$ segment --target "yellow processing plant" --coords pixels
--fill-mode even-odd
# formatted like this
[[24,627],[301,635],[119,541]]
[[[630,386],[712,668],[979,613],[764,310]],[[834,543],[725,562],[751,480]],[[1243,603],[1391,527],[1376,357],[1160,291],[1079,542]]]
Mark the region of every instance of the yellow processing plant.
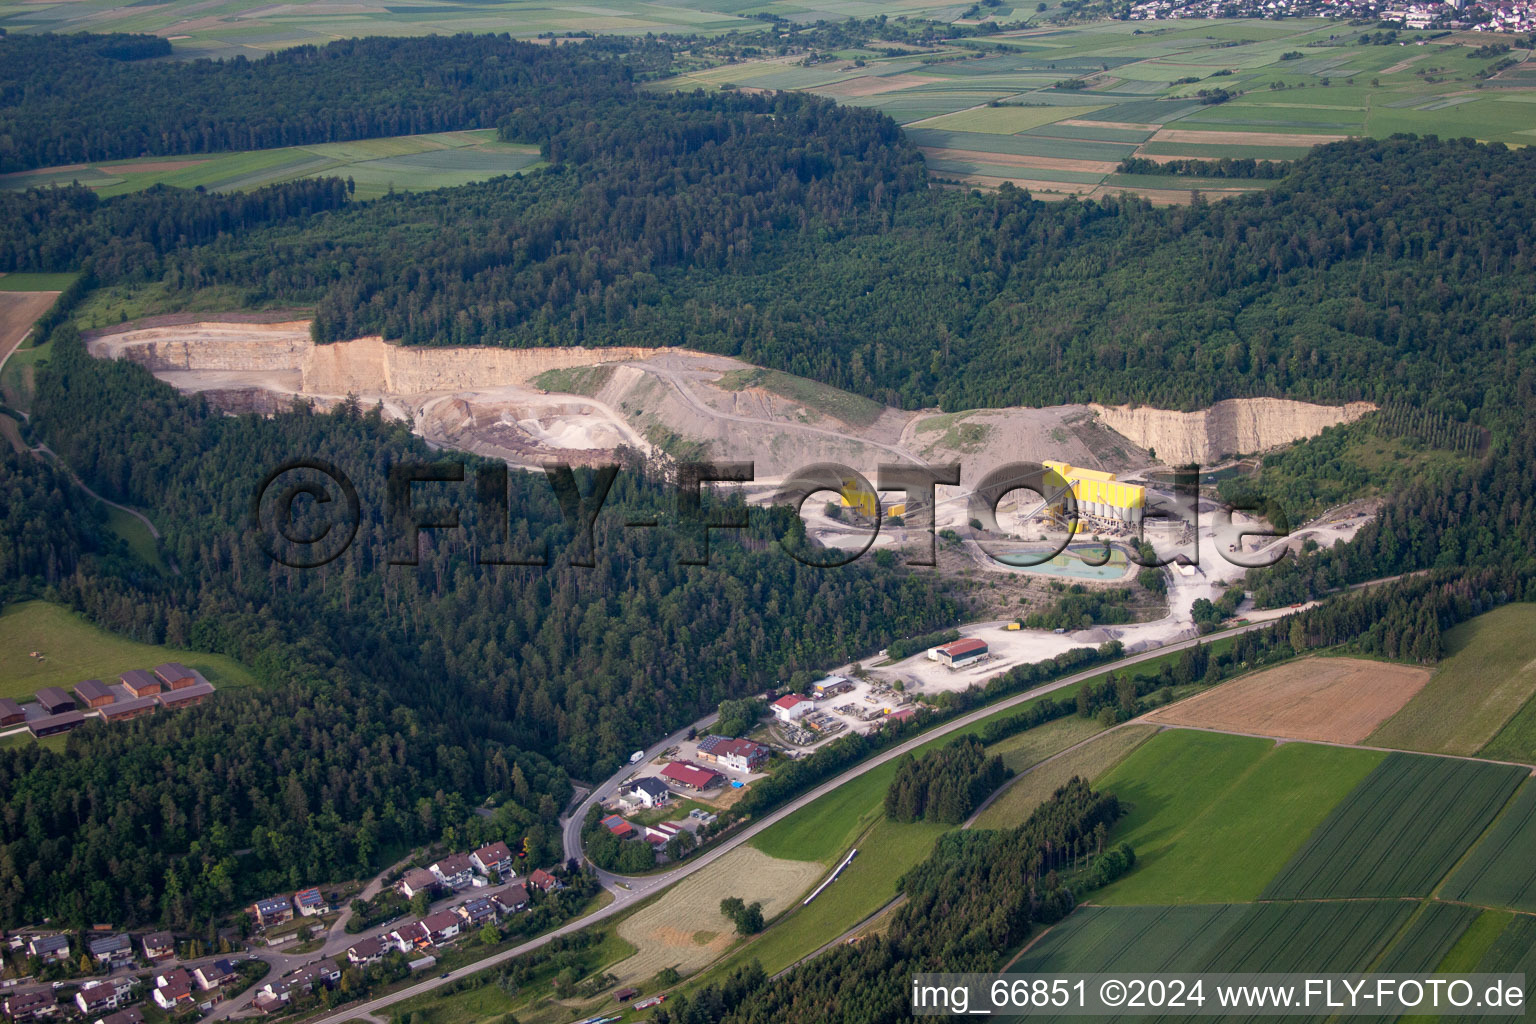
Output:
[[1119,482],[1113,473],[1076,467],[1063,462],[1046,460],[1042,463],[1048,471],[1045,482],[1051,492],[1048,496],[1048,506],[1059,514],[1065,511],[1064,495],[1069,489],[1076,500],[1078,515],[1126,525],[1139,523],[1145,514],[1146,492],[1143,486]]

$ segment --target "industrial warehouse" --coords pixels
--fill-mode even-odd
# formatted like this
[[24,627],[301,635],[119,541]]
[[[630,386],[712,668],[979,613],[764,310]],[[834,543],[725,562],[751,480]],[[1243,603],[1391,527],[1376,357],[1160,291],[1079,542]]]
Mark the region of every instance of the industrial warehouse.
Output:
[[1146,504],[1146,488],[1140,485],[1118,482],[1115,473],[1086,469],[1054,460],[1045,460],[1043,464],[1047,470],[1044,482],[1047,489],[1047,507],[1052,515],[1065,518],[1068,513],[1066,495],[1072,493],[1078,516],[1092,524],[1119,527],[1134,527],[1143,521]]

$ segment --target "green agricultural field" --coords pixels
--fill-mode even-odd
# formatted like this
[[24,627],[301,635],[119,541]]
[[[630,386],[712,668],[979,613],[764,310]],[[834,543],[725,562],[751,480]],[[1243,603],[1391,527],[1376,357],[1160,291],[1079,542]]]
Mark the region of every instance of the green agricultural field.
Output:
[[1057,719],[994,743],[987,748],[988,755],[1000,755],[1006,767],[1016,772],[1032,767],[1047,758],[1103,732],[1106,727],[1096,719],[1071,715],[1064,718]]
[[1129,875],[1094,896],[1095,903],[1122,904],[1241,902],[1257,898],[1270,878],[1285,865],[1327,814],[1385,758],[1380,753],[1301,743],[1274,745],[1272,741],[1185,730],[1170,730],[1154,738],[1097,783],[1127,803],[1131,810],[1112,832],[1112,839],[1129,843],[1137,854],[1137,865]]
[[[63,606],[40,601],[8,605],[0,615],[0,697],[25,698],[41,687],[52,685],[67,688],[87,678],[109,680],[130,668],[147,668],[173,659],[199,671],[211,682],[222,688],[251,685],[255,679],[247,668],[229,657],[161,645],[149,645],[105,632]],[[40,660],[29,656],[35,650],[44,654]]]
[[1232,972],[1344,971],[1362,970],[1382,954],[1415,910],[1415,903],[1399,900],[1355,900],[1351,901],[1251,904],[1238,922],[1223,937],[1202,970]]
[[1362,970],[1382,954],[1416,908],[1412,902],[1366,900],[1328,903],[1213,904],[1186,906],[1108,907],[1091,906],[1080,908],[1021,956],[1009,970],[1028,973],[1203,971],[1227,972],[1344,971]]
[[1263,892],[1266,899],[1426,896],[1488,825],[1529,772],[1521,768],[1422,755],[1392,754],[1380,763],[1315,829],[1305,845]]
[[78,274],[71,273],[0,273],[0,291],[61,291],[74,281]]
[[1075,107],[1023,107],[1005,106],[960,112],[935,119],[925,124],[924,128],[967,132],[978,132],[1011,135],[1059,120],[1071,118],[1080,118],[1085,114],[1102,109],[1102,105]]
[[882,817],[885,793],[895,776],[897,762],[892,760],[869,771],[784,818],[749,840],[749,845],[772,857],[794,860],[814,860],[830,866],[839,860],[857,837]]
[[1225,933],[1244,917],[1246,907],[1233,904],[1123,907],[1083,906],[1047,932],[1010,967],[1009,972],[1028,973],[1191,970],[1211,958]]
[[537,146],[496,141],[494,129],[375,139],[233,153],[151,158],[0,175],[0,188],[23,188],[80,181],[104,197],[137,191],[157,184],[235,192],[305,177],[333,176],[353,179],[356,199],[377,198],[391,190],[412,191],[460,185],[534,168],[540,160]]
[[1398,713],[1381,725],[1368,739],[1369,745],[1470,755],[1483,751],[1487,756],[1526,760],[1536,757],[1536,746],[1526,740],[1525,722],[1511,722],[1536,693],[1536,605],[1515,602],[1454,626],[1444,637],[1445,656],[1432,679]]
[[1502,907],[1536,912],[1536,814],[1536,785],[1527,783],[1510,806],[1473,848],[1438,894],[1445,899],[1463,901],[1483,906]]
[[1426,902],[1375,969],[1382,973],[1414,973],[1434,971],[1458,944],[1464,933],[1483,915],[1479,908],[1436,901]]

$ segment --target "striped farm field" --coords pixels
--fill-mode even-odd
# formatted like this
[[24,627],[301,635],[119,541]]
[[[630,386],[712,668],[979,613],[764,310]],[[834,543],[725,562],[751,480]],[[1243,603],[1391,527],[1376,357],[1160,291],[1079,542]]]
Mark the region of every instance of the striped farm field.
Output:
[[1413,902],[1397,900],[1356,900],[1352,901],[1253,904],[1225,935],[1203,969],[1226,972],[1349,971],[1365,969],[1384,951],[1415,910]]
[[1379,765],[1385,755],[1377,752],[1301,743],[1276,744],[1268,739],[1177,729],[1160,733],[1095,784],[1127,805],[1127,815],[1111,830],[1112,841],[1128,843],[1138,854],[1135,869],[1094,896],[1094,901],[1109,904],[1167,904],[1242,901],[1258,898],[1268,881],[1287,864],[1330,811]]
[[1064,118],[1074,118],[1098,110],[1100,106],[1064,107],[1037,107],[999,106],[958,112],[934,120],[924,127],[932,129],[1011,135]]
[[1028,973],[1121,971],[1154,972],[1164,970],[1191,970],[1211,957],[1226,931],[1243,918],[1246,908],[1238,904],[1209,904],[1187,906],[1081,907],[1032,946],[1009,968],[1010,972]]
[[1457,869],[1439,894],[1445,899],[1466,901],[1475,904],[1536,912],[1536,815],[1536,785],[1527,783],[1510,806]]
[[1478,907],[1429,900],[1391,948],[1377,969],[1384,973],[1433,971],[1458,943],[1465,932],[1483,913]]
[[1333,810],[1294,857],[1263,892],[1268,899],[1427,896],[1498,813],[1529,771],[1519,767],[1422,755],[1390,754]]

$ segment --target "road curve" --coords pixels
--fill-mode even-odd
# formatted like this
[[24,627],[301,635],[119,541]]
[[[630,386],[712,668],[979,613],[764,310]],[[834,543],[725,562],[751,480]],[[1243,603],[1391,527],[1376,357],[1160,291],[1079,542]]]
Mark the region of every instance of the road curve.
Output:
[[[791,801],[665,873],[638,877],[625,877],[599,871],[599,876],[619,887],[612,903],[530,940],[453,971],[447,978],[436,976],[361,1004],[347,1004],[312,1021],[340,1020],[372,1016],[397,1003],[434,990],[474,972],[497,966],[553,940],[621,913],[639,900],[655,895],[715,861],[770,826],[861,775],[934,740],[1033,699],[1112,670],[1120,670],[1183,649],[1271,626],[1266,620],[1157,647],[1079,672],[1002,700],[943,723],[863,761]],[[592,791],[565,823],[564,835],[568,845],[574,832],[578,845],[581,820],[594,799],[615,789],[631,769],[627,766]],[[648,759],[687,735],[686,727],[647,751]],[[698,721],[708,724],[714,715]]]

